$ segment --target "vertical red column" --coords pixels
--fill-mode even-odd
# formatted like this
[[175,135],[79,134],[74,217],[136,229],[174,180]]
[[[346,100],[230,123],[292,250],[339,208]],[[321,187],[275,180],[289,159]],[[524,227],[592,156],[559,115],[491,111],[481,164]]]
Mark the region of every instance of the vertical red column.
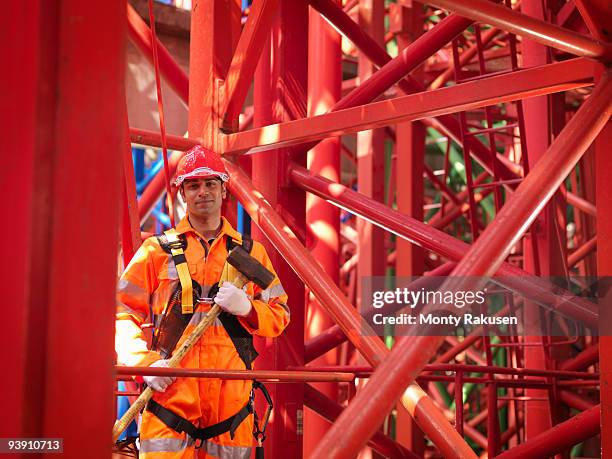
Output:
[[[612,182],[609,177],[612,172],[612,159],[610,155],[610,145],[612,145],[612,122],[609,121],[598,137],[595,143],[595,179],[597,214],[597,277],[607,277],[603,285],[610,285],[609,276],[612,276],[612,260],[610,256],[612,248]],[[600,324],[599,357],[601,417],[601,443],[602,459],[612,459],[612,325],[612,310],[608,293],[605,303],[600,306]]]
[[[395,181],[397,210],[418,220],[423,221],[423,199],[424,189],[423,178],[425,147],[425,126],[419,122],[409,122],[396,125],[396,174]],[[407,0],[394,4],[390,4],[389,17],[390,31],[395,33],[399,51],[405,48],[423,33],[423,9],[422,4]],[[396,277],[421,276],[424,271],[424,253],[423,249],[399,237],[396,240]],[[399,442],[417,454],[423,455],[425,448],[424,435],[403,405],[399,403],[397,407],[396,437]],[[412,74],[413,78],[422,79],[422,72]]]
[[[341,59],[340,36],[319,13],[311,8],[309,13],[308,72],[308,115],[313,116],[325,113],[339,100],[341,93]],[[306,198],[306,224],[310,226],[315,237],[311,253],[331,278],[337,283],[339,275],[339,209],[320,198],[310,194]],[[324,140],[308,153],[308,169],[335,182],[340,182],[340,140],[336,138],[329,138]],[[312,294],[307,292],[306,304],[305,339],[314,338],[326,329],[334,325],[333,321],[318,303]],[[318,440],[323,437],[329,427],[329,423],[307,408],[304,413],[304,457],[310,457]],[[332,400],[337,400],[338,383],[319,383],[312,385]],[[334,365],[338,363],[336,349],[313,361],[314,365]]]
[[220,83],[226,77],[232,57],[240,35],[241,0],[194,0],[192,5],[190,43],[189,100],[189,112],[188,129],[190,138],[200,138],[203,144],[209,148],[218,149],[217,143],[220,121],[219,109],[220,105]]
[[[308,45],[308,9],[306,3],[289,0],[282,0],[272,30],[271,36],[262,55],[255,77],[254,106],[254,125],[258,126],[300,118],[306,116],[306,100]],[[265,245],[289,298],[289,305],[291,309],[291,323],[281,337],[255,343],[261,355],[256,362],[256,367],[262,369],[281,369],[289,365],[303,365],[304,343],[304,285],[285,261],[272,247],[258,228],[253,228],[253,236]],[[305,197],[303,192],[290,185],[287,174],[287,165],[292,160],[306,166],[305,155],[296,155],[292,149],[281,149],[252,156],[252,176],[254,184],[274,207],[300,227],[305,226]],[[266,443],[266,456],[302,458],[303,412],[303,384],[279,384],[269,386],[274,400],[275,408],[269,428]]]
[[[532,231],[524,238],[524,267],[527,271],[543,276],[553,276],[562,274],[565,261],[564,249],[565,231],[559,231],[555,217],[556,198],[553,198],[549,204],[544,208],[532,226]],[[553,137],[551,126],[552,113],[549,106],[555,96],[544,96],[527,99],[523,102],[526,130],[526,139],[529,156],[530,169],[546,151]],[[549,402],[540,400],[525,401],[525,434],[528,439],[552,427],[551,412]],[[551,62],[548,48],[525,38],[522,43],[522,67],[531,67]],[[534,346],[533,343],[544,343],[542,336],[526,336],[527,345],[524,349],[525,366],[529,368],[546,368],[546,353],[544,347]],[[527,0],[522,5],[522,12],[538,19],[544,20],[548,16],[543,3],[537,0]],[[530,323],[535,324],[539,323],[539,314],[534,304],[530,304],[526,312],[530,319],[525,319]],[[549,392],[535,389],[527,389],[527,395],[536,399],[547,398]]]
[[[358,132],[357,139],[358,188],[359,192],[380,202],[384,202],[385,168],[385,136],[384,129],[371,130]],[[385,233],[379,228],[363,219],[357,219],[357,229],[359,234],[358,247],[359,258],[358,265],[358,288],[357,303],[360,304],[361,284],[360,279],[366,276],[384,276],[386,267],[386,253],[384,241]],[[384,0],[359,0],[359,25],[380,44],[384,46],[384,19],[385,11]],[[371,75],[377,69],[364,54],[360,52],[359,57],[358,78],[361,83]]]
[[[357,137],[357,183],[359,192],[380,202],[384,202],[385,194],[385,133],[384,128],[358,132]],[[385,276],[387,261],[387,251],[385,247],[385,233],[382,229],[359,217],[356,223],[358,235],[357,293],[356,302],[359,309],[370,306],[361,302],[362,281],[365,277],[378,276]],[[384,48],[385,21],[385,0],[359,0],[358,22],[362,29]],[[364,53],[359,53],[358,70],[359,85],[369,78],[377,69]],[[365,447],[362,457],[378,457],[377,453]],[[357,356],[357,364],[365,364],[363,357]]]
[[0,157],[0,190],[5,198],[3,208],[3,231],[9,226],[19,229],[11,232],[12,250],[18,254],[11,263],[4,263],[1,269],[3,282],[3,304],[13,306],[4,308],[3,318],[8,325],[0,335],[1,347],[12,351],[5,353],[5,372],[11,376],[2,378],[0,385],[3,394],[12,394],[4,400],[8,416],[0,416],[0,431],[7,437],[39,436],[42,431],[41,422],[44,388],[39,384],[28,387],[26,381],[40,381],[44,380],[45,356],[40,350],[45,349],[47,298],[36,293],[42,289],[47,292],[48,274],[45,266],[50,244],[42,237],[52,211],[39,196],[51,193],[51,171],[43,159],[53,157],[55,136],[53,130],[56,78],[58,5],[47,8],[43,15],[41,3],[27,4],[20,2],[8,3],[1,19],[0,38],[3,43],[13,45],[1,47],[4,69],[2,87],[2,97],[4,109],[0,111],[0,118],[3,128],[4,153]]
[[[220,152],[219,138],[221,118],[220,108],[222,104],[220,87],[227,75],[232,58],[241,33],[241,0],[194,0],[192,5],[190,43],[189,111],[188,124],[189,137],[201,140],[202,145]],[[222,214],[234,225],[236,224],[236,210],[235,199],[231,196],[223,203]]]
[[1,384],[8,410],[0,423],[3,436],[64,438],[64,457],[109,457],[111,453],[111,429],[114,417],[113,341],[121,172],[123,88],[125,60],[125,2],[94,3],[66,0],[51,3],[35,2],[7,4],[6,24],[2,26],[2,43],[10,43],[4,69],[9,80],[2,85],[10,91],[2,122],[7,143],[0,174],[6,214],[13,262],[6,264],[4,300],[6,326],[3,333],[6,376]]

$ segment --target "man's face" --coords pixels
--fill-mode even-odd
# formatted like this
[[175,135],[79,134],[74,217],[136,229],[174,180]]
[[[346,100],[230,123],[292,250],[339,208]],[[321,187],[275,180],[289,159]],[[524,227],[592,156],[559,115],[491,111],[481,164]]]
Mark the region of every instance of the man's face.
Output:
[[217,178],[196,178],[194,179],[186,180],[183,184],[180,190],[182,196],[186,203],[188,212],[197,217],[208,217],[218,215],[220,216],[220,212],[222,201],[226,196],[226,187],[224,182]]

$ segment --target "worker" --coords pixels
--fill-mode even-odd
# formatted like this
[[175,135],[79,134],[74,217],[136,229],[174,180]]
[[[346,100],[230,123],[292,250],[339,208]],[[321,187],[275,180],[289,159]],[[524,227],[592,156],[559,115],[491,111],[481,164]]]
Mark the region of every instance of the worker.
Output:
[[[236,231],[221,214],[222,202],[228,193],[226,187],[229,177],[219,154],[197,145],[181,157],[173,184],[185,201],[187,213],[174,229],[145,240],[121,276],[117,292],[116,349],[119,365],[166,367],[173,347],[177,349],[213,305],[213,300],[223,311],[181,362],[180,368],[235,370],[251,369],[256,356],[252,336],[276,337],[282,333],[290,319],[287,297],[263,246]],[[197,458],[250,458],[253,441],[253,418],[249,404],[253,385],[251,380],[224,380],[207,378],[161,377],[146,376],[143,381],[156,392],[143,412],[140,430],[140,457],[152,459]],[[228,251],[238,244],[276,276],[265,291],[251,282],[241,289],[232,284],[232,270],[224,269]],[[183,281],[185,262],[194,292],[193,312],[181,310]],[[149,347],[140,327],[147,322],[154,324],[153,343]]]

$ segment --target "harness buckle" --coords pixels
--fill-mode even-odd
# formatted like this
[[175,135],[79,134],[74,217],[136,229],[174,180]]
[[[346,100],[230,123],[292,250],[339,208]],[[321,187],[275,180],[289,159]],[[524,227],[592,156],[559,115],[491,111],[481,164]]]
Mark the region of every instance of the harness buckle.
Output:
[[183,240],[179,239],[176,240],[167,242],[167,248],[171,250],[180,249],[184,250],[186,247],[186,245]]
[[214,298],[206,297],[200,297],[202,298],[198,298],[197,301],[199,303],[209,304],[213,304],[214,302]]
[[196,449],[201,449],[205,441],[204,438],[200,437],[193,439],[195,440],[194,447]]

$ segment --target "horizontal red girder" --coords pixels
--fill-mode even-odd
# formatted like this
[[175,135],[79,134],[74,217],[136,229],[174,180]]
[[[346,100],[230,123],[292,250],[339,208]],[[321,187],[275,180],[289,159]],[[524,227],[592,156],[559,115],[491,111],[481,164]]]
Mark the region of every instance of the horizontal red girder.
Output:
[[354,380],[355,375],[347,372],[321,372],[307,371],[255,370],[230,370],[208,369],[182,368],[144,367],[134,367],[116,366],[117,375],[163,376],[207,378],[217,378],[227,380],[250,380],[254,379],[275,382],[293,382],[297,381],[308,382],[326,382],[330,381],[339,382],[350,382]]
[[222,140],[222,153],[252,153],[300,144],[325,138],[419,119],[473,109],[495,104],[592,85],[593,65],[583,57],[559,63],[551,64],[519,71],[431,91],[424,92],[328,113],[314,117],[266,126],[225,136]]
[[[159,132],[135,128],[130,128],[130,137],[132,143],[161,148],[161,137]],[[166,134],[167,148],[170,150],[176,150],[185,151],[195,146],[200,144],[199,140]]]

